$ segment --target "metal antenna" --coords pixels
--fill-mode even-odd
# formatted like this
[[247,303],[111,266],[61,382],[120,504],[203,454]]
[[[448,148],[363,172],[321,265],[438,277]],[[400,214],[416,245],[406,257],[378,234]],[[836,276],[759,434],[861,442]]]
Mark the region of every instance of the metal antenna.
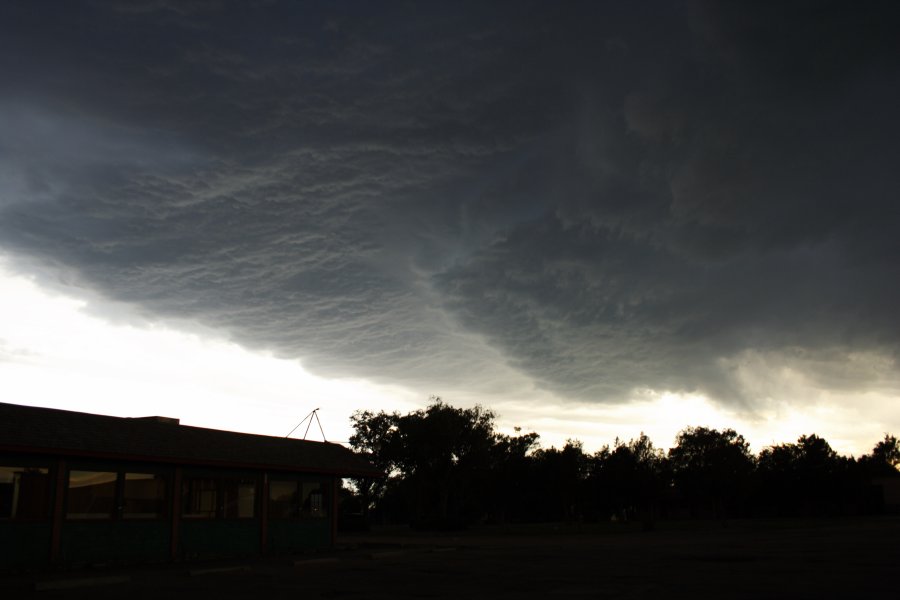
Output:
[[[320,431],[323,437],[323,441],[327,441],[319,418],[317,413],[319,409],[318,407],[311,412],[311,416],[314,417],[320,429]],[[312,423],[312,418],[310,418],[307,427],[306,431],[304,434],[303,439],[305,440]]]
[[305,440],[311,426],[313,418],[315,418],[323,437],[323,441],[327,441],[321,422],[317,414],[318,408],[316,408],[306,416],[284,437],[287,438],[297,430],[304,422],[309,421],[302,440]]

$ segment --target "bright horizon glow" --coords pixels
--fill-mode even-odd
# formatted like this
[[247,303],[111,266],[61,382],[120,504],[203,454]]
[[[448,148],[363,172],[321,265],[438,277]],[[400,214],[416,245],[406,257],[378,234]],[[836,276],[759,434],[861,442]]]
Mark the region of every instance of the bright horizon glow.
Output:
[[[5,402],[119,416],[167,416],[181,419],[182,424],[283,437],[314,408],[320,408],[319,416],[328,441],[346,442],[352,432],[348,417],[358,409],[406,412],[426,406],[429,394],[397,386],[378,384],[360,379],[328,379],[308,373],[299,362],[251,351],[197,326],[149,320],[128,308],[98,299],[85,300],[44,290],[30,277],[17,275],[0,256],[0,310],[4,316],[0,337],[0,370]],[[749,441],[754,452],[773,444],[795,441],[800,435],[815,433],[825,438],[839,454],[865,455],[884,433],[879,423],[900,424],[900,410],[891,391],[842,394],[853,401],[840,403],[836,395],[818,389],[816,402],[795,405],[769,398],[753,416],[729,411],[699,395],[643,390],[623,404],[589,404],[562,400],[549,392],[536,391],[521,400],[512,401],[498,397],[468,397],[461,391],[443,396],[453,406],[470,406],[478,403],[498,413],[497,429],[512,435],[514,426],[540,434],[542,447],[561,446],[570,438],[580,440],[588,453],[619,438],[626,441],[645,432],[658,448],[670,448],[678,431],[689,425],[734,429]],[[878,419],[864,419],[856,406],[876,407]],[[108,307],[116,323],[94,316]],[[308,439],[322,439],[315,423],[309,430]],[[795,400],[802,389],[794,381],[789,391]],[[303,437],[306,424],[291,437]]]
[[[581,441],[587,451],[592,452],[606,444],[613,446],[616,437],[625,443],[643,433],[648,435],[655,447],[666,450],[674,445],[676,435],[687,426],[702,426],[722,430],[730,427],[745,438],[754,454],[769,446],[796,441],[801,435],[816,434],[825,439],[838,454],[858,457],[869,452],[885,433],[896,432],[897,428],[885,430],[875,421],[863,419],[858,408],[830,403],[822,403],[798,408],[783,400],[768,400],[766,409],[753,416],[726,410],[701,395],[643,390],[630,403],[617,405],[598,405],[584,404],[531,406],[521,403],[497,403],[496,408],[502,417],[516,415],[517,423],[526,423],[521,432],[535,431],[540,434],[544,448],[553,445],[561,447],[569,437]],[[897,423],[900,419],[891,397],[868,393],[870,405],[878,407],[878,416],[888,422]],[[513,434],[513,427],[500,427],[504,433]]]
[[[414,410],[414,396],[405,390],[354,379],[326,379],[307,373],[297,361],[279,359],[264,353],[253,353],[230,341],[179,331],[160,323],[142,327],[109,323],[86,312],[88,301],[47,293],[29,278],[13,275],[0,261],[0,311],[6,316],[0,335],[0,370],[5,402],[119,416],[167,416],[181,419],[181,424],[278,436],[284,436],[316,407],[327,439],[346,443],[351,432],[348,417],[356,409]],[[317,424],[312,425],[307,439],[322,440]],[[306,424],[291,436],[302,438]]]

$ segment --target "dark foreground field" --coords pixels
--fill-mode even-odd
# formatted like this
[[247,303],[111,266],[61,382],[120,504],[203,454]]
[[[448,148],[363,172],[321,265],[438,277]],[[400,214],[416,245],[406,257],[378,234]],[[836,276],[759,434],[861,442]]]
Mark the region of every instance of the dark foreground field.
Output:
[[234,599],[293,598],[669,598],[831,598],[900,597],[900,518],[794,522],[733,522],[726,524],[662,524],[653,531],[639,531],[627,526],[598,528],[554,527],[479,530],[438,535],[416,534],[404,531],[370,533],[341,539],[342,549],[316,555],[154,567],[94,569],[63,573],[8,577],[0,581],[0,597],[153,599],[196,598]]

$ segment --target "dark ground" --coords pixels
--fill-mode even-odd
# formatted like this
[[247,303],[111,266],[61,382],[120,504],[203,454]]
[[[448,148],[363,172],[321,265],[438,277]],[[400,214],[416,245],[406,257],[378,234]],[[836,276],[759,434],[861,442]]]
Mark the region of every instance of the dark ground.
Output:
[[[662,523],[652,532],[627,525],[494,528],[443,534],[418,534],[404,529],[343,536],[337,550],[313,555],[205,563],[82,570],[63,573],[27,574],[0,578],[0,598],[34,597],[39,598],[149,599],[204,598],[253,600],[267,598],[654,598],[789,598],[793,599],[900,597],[900,517],[844,520],[701,523]],[[55,585],[80,587],[40,590]]]

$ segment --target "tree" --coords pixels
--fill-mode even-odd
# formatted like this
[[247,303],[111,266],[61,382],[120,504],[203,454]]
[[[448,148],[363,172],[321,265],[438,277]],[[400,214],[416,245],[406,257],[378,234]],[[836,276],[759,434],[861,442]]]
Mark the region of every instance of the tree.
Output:
[[531,520],[571,520],[582,516],[584,501],[584,485],[588,470],[588,457],[584,454],[582,442],[570,438],[561,449],[553,448],[536,450],[533,456],[532,481],[532,488],[536,495],[533,499]]
[[799,436],[797,442],[777,445],[766,448],[760,452],[758,462],[758,475],[760,499],[767,508],[777,514],[819,514],[836,513],[855,494],[849,460],[841,457],[830,447],[826,440],[814,434]]
[[539,446],[539,435],[533,432],[522,434],[520,428],[515,427],[516,435],[510,436],[496,433],[492,451],[491,468],[491,476],[489,480],[489,489],[487,493],[491,517],[501,523],[511,518],[519,521],[528,520],[530,505],[531,478],[533,462],[532,454]]
[[417,494],[414,510],[417,520],[425,522],[435,521],[448,524],[452,513],[454,520],[459,519],[468,499],[467,495],[473,485],[480,483],[489,464],[490,452],[494,439],[494,413],[479,406],[467,409],[459,409],[443,403],[439,397],[432,397],[433,403],[425,409],[409,413],[398,420],[396,455],[398,468],[414,483]]
[[744,438],[731,429],[719,430],[702,427],[687,427],[676,436],[676,444],[669,452],[668,456],[676,489],[687,499],[693,513],[711,510],[712,516],[718,517],[737,510],[739,501],[748,484],[748,478],[754,467],[754,459]]
[[355,411],[350,419],[355,432],[348,441],[352,450],[363,455],[376,467],[384,473],[386,477],[376,478],[351,478],[361,498],[363,516],[367,518],[374,502],[383,495],[388,479],[397,469],[391,451],[391,440],[397,429],[399,414],[395,412],[390,414],[383,411],[376,413],[369,411]]
[[659,507],[660,500],[666,485],[666,460],[663,451],[654,447],[650,438],[642,432],[639,437],[628,442],[620,441],[617,437],[613,448],[606,446],[592,456],[591,474],[589,478],[593,501],[608,513],[624,519],[641,518],[649,525],[655,520]]
[[889,434],[885,434],[884,439],[878,442],[873,449],[871,453],[872,464],[876,465],[886,472],[895,471],[900,467],[900,443],[897,438]]
[[363,452],[390,475],[382,488],[372,484],[372,497],[378,499],[380,491],[393,493],[405,504],[408,516],[416,523],[447,526],[461,521],[467,514],[485,510],[483,501],[474,507],[472,490],[486,487],[495,443],[494,413],[479,406],[462,410],[443,403],[439,397],[432,397],[430,406],[404,415],[383,413],[357,412],[351,420],[356,431],[349,442],[355,450]]

